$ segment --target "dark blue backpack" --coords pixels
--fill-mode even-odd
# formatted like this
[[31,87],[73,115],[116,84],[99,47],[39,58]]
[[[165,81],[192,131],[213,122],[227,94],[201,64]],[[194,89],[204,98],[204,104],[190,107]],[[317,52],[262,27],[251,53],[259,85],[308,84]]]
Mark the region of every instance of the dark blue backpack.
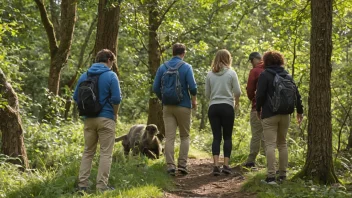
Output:
[[174,68],[167,65],[169,64],[165,63],[164,64],[167,69],[167,70],[163,75],[161,79],[161,87],[162,103],[165,105],[175,105],[179,104],[182,100],[183,98],[182,87],[178,70],[185,62],[181,61],[174,67]]

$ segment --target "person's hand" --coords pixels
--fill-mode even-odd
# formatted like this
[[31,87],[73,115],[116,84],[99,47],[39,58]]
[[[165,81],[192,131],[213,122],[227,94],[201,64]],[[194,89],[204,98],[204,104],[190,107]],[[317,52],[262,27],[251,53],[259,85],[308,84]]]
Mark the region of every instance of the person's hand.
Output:
[[303,119],[303,114],[298,114],[297,112],[297,116],[296,114],[298,124],[300,125]]
[[235,103],[235,110],[237,110],[238,111],[240,107],[240,104],[239,103]]
[[261,119],[261,112],[258,112],[257,110],[257,117],[260,121]]
[[192,102],[192,109],[197,109],[197,102],[195,101],[196,102]]
[[115,116],[114,114],[114,120],[117,121],[118,117],[117,113]]

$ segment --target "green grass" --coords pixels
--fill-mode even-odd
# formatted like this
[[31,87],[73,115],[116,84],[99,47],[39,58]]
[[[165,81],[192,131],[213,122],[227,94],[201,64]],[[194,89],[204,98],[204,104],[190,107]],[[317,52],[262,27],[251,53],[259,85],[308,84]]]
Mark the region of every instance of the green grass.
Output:
[[[78,197],[75,188],[77,184],[78,172],[84,144],[82,124],[66,122],[56,125],[41,123],[33,123],[28,120],[24,120],[25,136],[25,143],[30,164],[32,169],[23,173],[14,165],[6,163],[6,157],[0,154],[0,197],[18,198],[23,197]],[[83,197],[162,197],[163,190],[175,188],[171,177],[166,174],[164,158],[153,161],[145,158],[131,157],[125,158],[122,151],[122,147],[119,142],[114,148],[113,159],[109,182],[117,190],[103,194],[95,193],[95,180],[97,172],[98,153],[94,160],[90,181],[91,192]],[[299,181],[288,181],[278,186],[269,186],[260,182],[265,176],[265,172],[250,173],[246,176],[248,180],[243,187],[243,191],[255,192],[261,197],[352,197],[350,186],[346,185],[347,191],[343,187],[317,186],[309,182]],[[231,165],[237,165],[243,163],[248,155],[250,132],[247,115],[236,120],[233,138],[233,149],[231,157]],[[196,122],[191,129],[191,146],[188,158],[211,158],[212,133],[208,124],[204,130],[198,131]],[[292,176],[304,166],[305,149],[304,142],[290,135],[289,142],[289,172]],[[341,181],[345,184],[350,184],[352,180],[351,173],[352,168],[351,155],[349,152],[340,154],[335,164],[336,171]],[[119,123],[117,125],[117,136],[127,133],[132,124]],[[257,164],[265,168],[265,156],[259,155],[257,159]],[[175,159],[177,159],[179,150],[179,142],[175,144]],[[295,134],[294,126],[290,133]]]
[[269,185],[260,181],[265,179],[265,175],[264,170],[258,173],[249,173],[247,176],[247,182],[242,186],[242,191],[247,192],[253,192],[257,193],[257,198],[343,198],[352,197],[352,192],[347,192],[343,186],[324,186],[314,185],[313,183],[300,180],[291,181],[289,179],[281,184],[277,185]]
[[[97,173],[97,160],[94,161],[92,172],[90,178],[90,185],[91,193],[86,195],[88,197],[162,197],[162,189],[173,189],[172,178],[165,173],[164,163],[163,159],[152,161],[145,158],[132,157],[124,161],[122,160],[114,161],[112,165],[109,182],[111,186],[115,186],[116,190],[105,194],[95,193],[95,180]],[[56,169],[52,169],[22,173],[18,171],[16,166],[5,163],[3,163],[0,173],[0,197],[18,198],[19,197],[73,197],[78,196],[75,192],[75,187],[77,184],[77,180],[79,165],[79,160],[67,165]]]

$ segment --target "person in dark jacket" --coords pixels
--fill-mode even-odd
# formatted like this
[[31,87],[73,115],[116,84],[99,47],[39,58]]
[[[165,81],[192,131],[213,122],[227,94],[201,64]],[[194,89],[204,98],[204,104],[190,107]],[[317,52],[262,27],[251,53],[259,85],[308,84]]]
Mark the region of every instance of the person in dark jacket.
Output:
[[[284,68],[284,59],[281,53],[274,51],[269,51],[264,54],[263,58],[265,71],[261,73],[258,81],[258,85],[256,95],[256,108],[258,119],[261,119],[262,123],[265,142],[267,163],[267,177],[264,181],[269,184],[276,184],[275,153],[276,145],[279,152],[279,175],[278,180],[286,180],[286,171],[288,163],[288,155],[286,137],[290,122],[290,114],[279,114],[272,111],[268,97],[273,97],[275,88],[273,84],[274,74],[270,73],[267,69],[273,70],[281,75],[289,75],[287,71]],[[296,91],[296,101],[297,120],[300,125],[303,118],[303,108],[300,95],[298,89]]]
[[264,151],[264,143],[263,130],[261,122],[257,119],[256,114],[256,103],[255,94],[257,89],[257,85],[259,77],[262,71],[264,71],[264,65],[262,59],[261,54],[257,52],[252,52],[249,56],[249,60],[253,67],[250,71],[247,83],[246,89],[248,98],[252,103],[252,109],[250,114],[250,118],[251,134],[252,135],[250,143],[250,152],[248,156],[247,160],[244,166],[248,168],[255,168],[255,160],[258,154],[261,147],[262,147]]

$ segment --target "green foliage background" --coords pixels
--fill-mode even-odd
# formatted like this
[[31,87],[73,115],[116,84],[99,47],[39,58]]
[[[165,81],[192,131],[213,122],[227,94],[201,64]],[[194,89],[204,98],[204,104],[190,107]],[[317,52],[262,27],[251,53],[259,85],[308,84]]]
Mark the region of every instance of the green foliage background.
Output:
[[[73,193],[83,146],[82,125],[73,106],[67,119],[63,117],[65,109],[65,98],[72,95],[72,91],[65,86],[77,70],[79,54],[89,27],[92,22],[97,16],[97,1],[90,0],[79,1],[77,18],[72,49],[67,64],[63,70],[60,85],[60,96],[54,96],[47,91],[47,87],[50,59],[47,37],[34,1],[28,0],[2,0],[0,4],[0,67],[18,94],[21,111],[21,116],[25,131],[25,143],[31,168],[28,173],[18,173],[15,167],[6,163],[7,156],[0,155],[0,197],[18,197],[77,196]],[[309,75],[310,1],[302,0],[287,1],[283,0],[237,0],[178,0],[166,15],[158,31],[158,35],[163,62],[171,58],[171,45],[176,42],[186,43],[187,48],[186,61],[192,64],[199,90],[198,100],[200,105],[193,113],[192,122],[192,146],[195,152],[204,151],[210,153],[212,137],[206,114],[207,100],[204,96],[204,80],[217,49],[227,48],[233,56],[233,68],[238,74],[243,94],[241,98],[241,109],[237,113],[234,127],[232,165],[244,163],[248,152],[250,133],[249,121],[250,103],[246,97],[245,89],[249,71],[251,67],[247,60],[248,54],[253,51],[265,52],[270,49],[278,50],[285,56],[286,68],[293,76],[299,87],[307,115]],[[133,123],[145,123],[148,113],[148,103],[152,81],[148,69],[148,14],[146,1],[122,1],[118,48],[118,62],[123,99],[119,115],[117,135],[124,134]],[[352,118],[350,114],[352,90],[352,60],[352,1],[335,0],[333,10],[333,54],[332,61],[333,69],[331,85],[332,90],[333,144],[336,172],[347,190],[335,191],[336,196],[348,192],[348,187],[352,182],[352,167],[351,150],[345,150],[352,132]],[[126,161],[121,152],[121,146],[117,143],[114,153],[114,162],[112,170],[111,183],[120,190],[110,196],[133,197],[135,192],[146,192],[142,197],[157,197],[163,195],[161,189],[172,188],[168,177],[163,174],[163,160],[153,162],[143,159],[146,165],[137,170],[138,174],[127,174],[139,161]],[[307,126],[307,118],[300,127],[296,124],[293,115],[289,133],[289,164],[292,175],[303,167],[305,159]],[[84,55],[87,64],[78,72],[83,73],[91,64],[91,53],[94,47],[95,31],[93,31]],[[303,197],[311,197],[311,184],[295,183],[297,192],[301,191]],[[269,197],[273,194],[281,198],[282,192],[274,189],[273,191],[259,193],[258,196]],[[168,0],[159,0],[158,10],[162,13],[172,1]],[[263,176],[254,176],[248,186],[255,185]],[[257,162],[261,166],[265,167],[265,157],[260,155]],[[331,197],[331,194],[324,194],[324,188],[316,187],[323,197]],[[0,94],[0,108],[7,104]],[[201,126],[201,119],[207,124]],[[93,178],[97,170],[93,169]]]

